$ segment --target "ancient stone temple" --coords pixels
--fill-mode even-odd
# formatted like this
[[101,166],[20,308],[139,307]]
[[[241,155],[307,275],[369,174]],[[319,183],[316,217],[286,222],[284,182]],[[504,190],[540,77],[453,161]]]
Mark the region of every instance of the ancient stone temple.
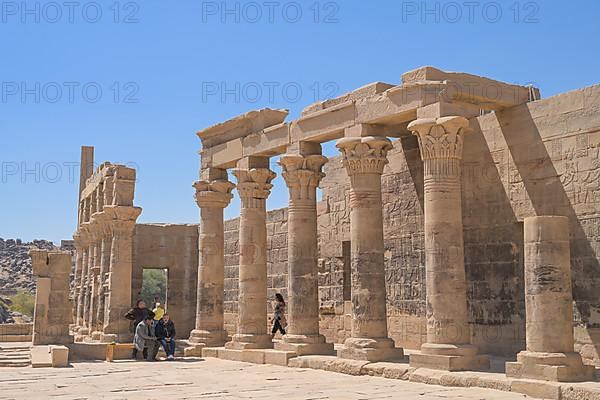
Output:
[[[600,87],[594,86],[542,100],[537,88],[509,84],[482,77],[425,67],[403,74],[401,84],[372,83],[340,97],[309,105],[296,120],[286,121],[289,111],[268,109],[252,111],[198,132],[202,144],[200,179],[193,184],[201,223],[186,225],[149,225],[135,223],[142,210],[134,205],[135,171],[127,166],[104,163],[93,172],[82,168],[79,227],[75,236],[77,249],[76,283],[72,293],[79,340],[129,341],[132,328],[122,316],[139,295],[143,268],[169,269],[168,311],[178,323],[178,335],[188,337],[188,354],[259,362],[284,363],[293,356],[337,354],[339,360],[392,361],[404,358],[403,348],[419,350],[410,355],[410,366],[450,370],[487,370],[491,354],[519,358],[506,369],[511,376],[551,380],[585,380],[591,376],[583,363],[600,365],[600,220]],[[287,333],[272,341],[269,318],[275,293],[282,293],[287,303]],[[282,175],[289,197],[288,208],[268,211],[266,205],[277,173]],[[240,218],[224,221],[224,212],[236,192],[240,198]],[[329,159],[323,155],[322,144],[334,142],[341,155]],[[94,163],[91,149],[84,149],[82,166]],[[535,339],[529,335],[532,325],[542,330]]]

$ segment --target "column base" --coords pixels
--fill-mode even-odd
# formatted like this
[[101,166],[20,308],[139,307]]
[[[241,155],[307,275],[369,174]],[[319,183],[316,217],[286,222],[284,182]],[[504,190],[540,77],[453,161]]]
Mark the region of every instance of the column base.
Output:
[[199,343],[191,344],[190,342],[190,346],[186,347],[184,350],[184,356],[187,357],[202,357],[203,349],[205,348],[205,344],[203,343]]
[[488,356],[478,354],[478,347],[470,344],[461,344],[457,345],[451,344],[446,344],[424,343],[421,348],[421,354],[412,354],[410,357],[410,366],[416,368],[426,368],[450,371],[477,371],[488,370],[490,367],[490,362]]
[[223,330],[217,331],[195,330],[190,333],[189,342],[195,344],[203,344],[208,347],[220,347],[224,345],[229,337],[227,331]]
[[262,335],[242,334],[237,334],[233,336],[232,341],[225,344],[225,349],[235,350],[258,349],[273,349],[273,344],[271,335],[266,334]]
[[402,348],[396,348],[393,340],[388,338],[348,338],[344,343],[343,347],[336,353],[339,358],[373,362],[397,360],[404,358],[404,353]]
[[517,362],[506,362],[506,373],[507,377],[518,378],[526,378],[560,382],[572,382],[593,381],[595,377],[595,367],[583,364],[580,354],[575,352],[571,353],[551,353],[523,351],[517,354]]
[[100,341],[102,336],[102,332],[100,331],[95,331],[91,333],[91,339],[96,341]]
[[274,344],[274,349],[280,351],[293,352],[299,356],[304,355],[334,355],[334,345],[331,343],[327,343],[325,337],[321,335],[284,335],[283,341]]

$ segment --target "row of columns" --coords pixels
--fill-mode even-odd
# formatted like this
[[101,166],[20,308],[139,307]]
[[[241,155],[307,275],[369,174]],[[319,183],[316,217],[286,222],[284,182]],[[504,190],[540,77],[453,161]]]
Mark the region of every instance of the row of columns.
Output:
[[[422,346],[423,356],[418,362],[428,365],[446,363],[448,368],[485,367],[488,358],[477,356],[477,347],[470,345],[464,264],[461,207],[461,165],[463,136],[468,126],[468,119],[461,117],[415,120],[409,127],[418,137],[425,170],[425,222],[427,285],[427,343]],[[351,336],[338,353],[339,357],[375,361],[402,357],[402,352],[388,336],[387,320],[381,180],[391,143],[376,126],[358,125],[346,130],[345,137],[336,143],[344,158],[344,166],[350,178],[352,299],[353,315]],[[279,162],[289,191],[288,226],[288,311],[289,329],[277,349],[295,351],[305,355],[331,352],[332,348],[319,333],[319,313],[317,257],[316,189],[323,175],[320,169],[327,159],[322,156],[319,144],[301,142],[290,146]],[[266,348],[273,346],[267,331],[266,201],[275,174],[269,170],[267,157],[245,157],[233,172],[239,182],[237,186],[241,201],[240,221],[239,308],[237,332],[225,347],[233,349]],[[190,339],[194,342],[214,346],[222,345],[226,338],[223,323],[222,295],[224,275],[223,208],[229,204],[234,185],[228,181],[226,169],[207,168],[203,172],[203,180],[196,183],[196,199],[201,209],[200,256],[196,328]]]
[[141,213],[141,208],[133,206],[135,170],[122,166],[103,164],[98,171],[101,179],[96,188],[91,194],[81,200],[79,229],[74,236],[76,249],[76,258],[73,289],[75,330],[79,338],[89,336],[94,339],[108,342],[129,340],[130,333],[129,324],[123,320],[123,315],[131,306],[131,296],[133,257],[133,240],[136,220]]
[[[472,344],[467,303],[461,194],[463,140],[470,122],[462,116],[417,119],[407,126],[417,136],[424,169],[424,222],[426,266],[427,338],[419,354],[411,354],[410,366],[452,370],[477,370],[489,368],[489,359]],[[343,154],[344,166],[350,178],[351,240],[352,333],[338,352],[338,357],[372,361],[400,358],[404,354],[388,336],[386,298],[381,180],[391,143],[376,126],[360,125],[348,129],[336,145]],[[527,338],[527,351],[519,354],[518,362],[506,364],[509,376],[542,378],[552,380],[584,380],[591,376],[592,370],[582,365],[581,358],[573,349],[568,220],[563,217],[536,217],[525,220],[527,323],[543,329],[538,338]],[[304,354],[329,354],[333,349],[319,333],[319,309],[317,267],[317,234],[316,189],[323,176],[321,169],[326,161],[318,144],[301,142],[290,146],[279,162],[289,193],[288,224],[288,332],[274,348]],[[248,157],[241,160],[235,170],[241,202],[239,235],[240,251],[239,309],[237,332],[225,346],[231,349],[269,348],[273,346],[267,331],[266,201],[275,175],[268,167],[268,157]],[[226,169],[206,168],[202,173],[202,180],[196,183],[196,199],[201,211],[199,276],[196,327],[189,340],[211,346],[221,346],[228,339],[223,324],[224,255],[223,209],[231,202],[234,185],[228,181]],[[552,274],[552,285],[548,285],[547,275]]]

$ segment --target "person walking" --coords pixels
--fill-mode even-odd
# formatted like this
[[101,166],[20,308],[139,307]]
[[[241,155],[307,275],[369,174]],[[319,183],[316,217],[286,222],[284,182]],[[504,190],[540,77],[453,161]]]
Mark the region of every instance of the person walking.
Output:
[[153,317],[149,315],[135,327],[136,329],[134,339],[134,358],[137,359],[137,352],[142,351],[144,360],[154,360],[156,355],[157,339],[154,333]]
[[176,346],[175,338],[176,334],[175,326],[168,313],[165,313],[161,319],[156,326],[156,335],[164,350],[167,356],[167,361],[171,361],[174,360],[174,357]]
[[287,324],[285,316],[285,310],[286,304],[281,294],[277,293],[275,296],[275,301],[276,299],[274,310],[272,336],[273,339],[278,330],[282,335],[286,335],[285,327]]

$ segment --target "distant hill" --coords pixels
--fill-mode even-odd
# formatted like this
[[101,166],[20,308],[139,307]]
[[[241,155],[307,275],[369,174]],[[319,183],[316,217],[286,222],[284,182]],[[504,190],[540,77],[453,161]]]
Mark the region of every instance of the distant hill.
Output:
[[32,274],[31,260],[28,255],[29,249],[36,248],[50,250],[59,249],[55,244],[49,241],[41,240],[35,240],[29,243],[23,242],[18,239],[4,239],[0,238],[0,294],[9,295],[20,289],[35,294],[35,280]]

